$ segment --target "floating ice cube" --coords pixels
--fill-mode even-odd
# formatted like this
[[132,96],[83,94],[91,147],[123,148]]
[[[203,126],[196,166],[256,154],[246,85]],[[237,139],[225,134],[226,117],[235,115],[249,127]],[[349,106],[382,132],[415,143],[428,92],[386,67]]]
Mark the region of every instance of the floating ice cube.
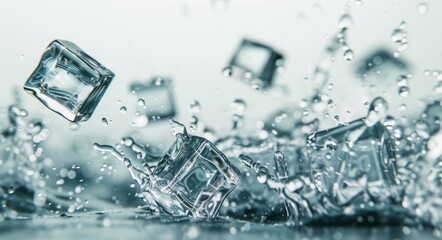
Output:
[[378,98],[373,101],[367,117],[356,120],[345,125],[326,130],[321,131],[311,134],[307,139],[309,160],[311,161],[311,173],[317,188],[322,192],[330,196],[334,196],[338,204],[346,204],[365,192],[378,199],[386,199],[390,196],[384,194],[388,187],[398,184],[398,179],[396,171],[396,167],[395,152],[393,140],[388,131],[380,121],[386,113],[386,104],[383,99]]
[[240,173],[215,146],[204,138],[188,135],[184,126],[172,120],[171,125],[171,131],[177,137],[175,142],[155,168],[151,169],[145,162],[143,165],[144,171],[137,169],[128,158],[126,158],[112,147],[95,144],[96,149],[102,151],[109,151],[126,164],[131,173],[133,178],[138,181],[141,187],[141,195],[153,205],[170,214],[176,216],[189,215],[200,218],[215,217],[218,213],[219,209],[227,195],[233,190],[238,182]]
[[172,80],[168,78],[160,77],[154,77],[150,82],[144,83],[135,83],[131,85],[130,89],[135,92],[139,100],[139,105],[144,108],[142,112],[149,117],[149,120],[154,120],[167,119],[176,115],[176,110],[172,86]]
[[360,61],[355,73],[363,79],[367,79],[386,80],[390,79],[391,83],[395,81],[398,75],[402,74],[409,69],[408,63],[398,58],[394,57],[390,50],[383,49],[378,49],[364,58]]
[[247,39],[243,39],[239,48],[231,60],[229,70],[233,72],[233,75],[238,76],[242,79],[248,81],[253,85],[259,88],[265,88],[271,85],[276,71],[283,63],[283,55],[266,45]]
[[113,78],[114,74],[84,52],[74,43],[63,40],[55,40],[48,46],[41,59],[39,64],[25,84],[24,89],[37,98],[50,109],[59,114],[68,120],[74,122],[85,121],[89,119],[93,112]]

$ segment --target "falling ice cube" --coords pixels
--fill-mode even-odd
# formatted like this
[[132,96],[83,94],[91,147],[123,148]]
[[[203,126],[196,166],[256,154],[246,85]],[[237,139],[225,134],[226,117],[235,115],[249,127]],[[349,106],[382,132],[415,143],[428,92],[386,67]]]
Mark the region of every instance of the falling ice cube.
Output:
[[135,168],[131,161],[113,148],[109,146],[105,146],[94,144],[97,150],[110,152],[126,164],[131,172],[133,178],[140,184],[141,194],[145,199],[158,208],[172,215],[178,216],[189,215],[200,218],[206,218],[216,216],[224,200],[230,192],[234,189],[238,182],[240,173],[238,169],[230,163],[224,155],[210,142],[203,138],[195,136],[188,135],[184,126],[179,123],[172,120],[171,125],[172,132],[176,137],[176,141],[171,147],[156,167],[152,169],[145,163],[142,170]]
[[168,78],[160,77],[154,77],[152,80],[146,83],[135,83],[130,86],[131,91],[135,92],[139,100],[138,105],[143,108],[144,115],[148,116],[150,120],[154,120],[167,119],[176,115],[176,111],[172,86],[172,80]]
[[385,49],[378,49],[364,58],[360,61],[355,73],[363,79],[386,80],[390,79],[392,83],[396,80],[397,76],[401,74],[409,68],[408,63],[400,59],[393,56],[392,52]]
[[85,121],[89,119],[97,105],[113,78],[114,74],[84,52],[74,43],[63,40],[55,40],[48,46],[41,59],[39,64],[25,84],[24,89],[37,98],[50,109],[73,122]]
[[258,87],[263,88],[269,87],[272,83],[276,71],[283,63],[283,56],[272,48],[261,43],[246,39],[243,39],[239,48],[231,60],[229,65],[235,76],[238,76],[243,79]]
[[[382,196],[385,189],[398,183],[396,168],[395,152],[393,140],[389,132],[380,121],[381,119],[379,114],[382,110],[377,106],[372,108],[377,110],[370,111],[366,118],[356,120],[345,125],[326,130],[321,131],[311,134],[307,139],[309,160],[311,161],[311,173],[317,187],[321,191],[330,196],[333,196],[339,204],[346,204],[367,190],[370,196],[381,198],[389,196]],[[372,104],[377,101],[375,99]]]

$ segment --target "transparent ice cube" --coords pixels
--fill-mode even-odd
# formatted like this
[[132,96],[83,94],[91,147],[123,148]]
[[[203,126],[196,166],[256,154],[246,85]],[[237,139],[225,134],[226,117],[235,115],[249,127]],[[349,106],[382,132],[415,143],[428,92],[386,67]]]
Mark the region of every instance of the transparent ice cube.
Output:
[[242,77],[239,78],[246,80],[263,88],[269,87],[272,83],[277,68],[282,65],[283,55],[268,46],[248,39],[243,39],[239,48],[231,60],[229,65],[233,68],[233,73],[241,73],[239,74],[234,74]]
[[114,74],[84,52],[74,43],[63,40],[54,40],[48,47],[44,53],[38,65],[25,84],[24,89],[37,98],[50,109],[59,114],[68,120],[74,122],[85,121],[89,119],[113,78]]
[[332,197],[340,204],[345,204],[351,201],[365,191],[371,196],[381,198],[389,196],[381,196],[384,192],[389,187],[398,183],[398,179],[396,171],[395,151],[393,141],[387,129],[379,122],[370,127],[367,126],[365,119],[359,119],[342,126],[314,133],[308,136],[308,153],[311,163],[311,174],[317,188],[322,192]]
[[224,200],[230,192],[234,189],[238,182],[240,173],[238,169],[228,161],[226,157],[209,141],[200,137],[188,135],[183,125],[172,120],[172,131],[176,137],[176,141],[155,168],[151,169],[145,162],[143,165],[144,171],[136,168],[129,159],[125,157],[119,152],[112,147],[95,144],[96,149],[102,151],[109,151],[126,164],[135,180],[141,185],[141,196],[150,203],[162,210],[172,215],[177,216],[190,215],[200,218],[206,218],[216,216]]
[[130,89],[135,92],[138,98],[143,100],[145,104],[143,107],[144,114],[149,117],[150,120],[154,120],[167,119],[176,115],[176,109],[174,100],[174,96],[172,86],[172,81],[170,78],[160,77],[153,77],[150,82],[144,83],[135,83],[131,85]]
[[401,74],[409,68],[409,64],[402,60],[393,56],[392,51],[385,49],[378,49],[361,60],[356,70],[356,74],[363,79],[370,80],[390,80],[392,83],[396,80],[397,76]]

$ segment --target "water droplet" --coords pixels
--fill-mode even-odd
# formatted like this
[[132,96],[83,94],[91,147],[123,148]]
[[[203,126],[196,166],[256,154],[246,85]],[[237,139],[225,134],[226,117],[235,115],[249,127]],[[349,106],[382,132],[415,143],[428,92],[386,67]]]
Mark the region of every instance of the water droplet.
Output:
[[187,136],[187,134],[186,127],[182,124],[181,123],[176,121],[172,119],[170,121],[170,127],[171,133],[175,136],[177,136],[179,134],[186,136]]
[[331,90],[333,89],[334,85],[333,83],[329,83],[328,86],[328,90],[332,91]]
[[415,127],[416,133],[416,134],[424,139],[428,139],[431,135],[430,128],[428,124],[424,121],[423,122],[422,120],[417,122]]
[[10,186],[9,188],[8,186],[8,193],[10,194],[14,194],[15,192],[15,187],[14,186]]
[[257,174],[257,179],[259,183],[263,184],[267,182],[268,178],[267,172],[264,170],[259,170]]
[[350,49],[346,49],[348,50],[345,50],[343,55],[345,60],[349,61],[353,60],[354,56],[354,52]]
[[195,100],[193,100],[189,107],[189,109],[190,113],[194,114],[198,114],[199,113],[201,109],[201,105],[200,105],[199,101]]
[[120,109],[120,113],[125,114],[127,112],[127,108],[124,106],[123,105]]
[[140,115],[135,117],[134,116],[132,126],[141,128],[147,126],[147,125],[149,121],[148,117],[145,115]]
[[145,105],[145,100],[141,98],[140,99],[139,98],[137,102],[138,106],[140,106],[144,107]]
[[103,117],[102,120],[102,125],[104,126],[108,126],[109,122],[108,122],[107,118]]
[[229,66],[225,67],[222,71],[222,75],[225,77],[231,77],[233,74],[233,68]]
[[246,104],[244,100],[240,99],[234,99],[231,104],[231,108],[232,114],[239,116],[243,116],[245,112],[246,108]]
[[161,77],[156,77],[154,81],[154,83],[156,86],[160,86],[163,85],[164,81],[165,80]]
[[365,124],[370,127],[373,126],[382,119],[386,116],[388,109],[388,105],[386,101],[381,97],[377,97],[372,101],[370,105],[368,114],[365,120]]
[[422,15],[427,14],[429,9],[428,5],[426,3],[422,2],[423,3],[418,4],[417,8],[417,12]]
[[353,21],[350,15],[346,14],[345,14],[341,16],[338,22],[338,26],[343,29],[345,28],[349,28],[352,24]]
[[74,131],[79,129],[80,128],[80,124],[76,123],[71,123],[70,126],[70,130],[73,130]]
[[409,96],[409,93],[410,91],[408,86],[403,86],[399,87],[399,88],[398,92],[400,96],[400,97],[405,98]]
[[102,223],[103,227],[107,227],[105,228],[111,227],[112,223],[112,222],[109,216],[104,216],[102,220]]

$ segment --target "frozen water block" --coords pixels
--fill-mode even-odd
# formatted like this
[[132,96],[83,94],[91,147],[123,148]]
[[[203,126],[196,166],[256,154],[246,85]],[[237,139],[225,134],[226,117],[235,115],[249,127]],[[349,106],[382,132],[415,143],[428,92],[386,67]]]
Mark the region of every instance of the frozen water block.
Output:
[[190,215],[199,218],[207,218],[216,216],[224,200],[227,196],[235,187],[239,180],[240,173],[238,169],[228,161],[226,157],[209,141],[200,137],[188,135],[184,126],[177,122],[171,120],[172,132],[176,137],[176,141],[161,160],[156,167],[151,168],[145,161],[143,164],[143,170],[137,169],[130,160],[112,147],[95,144],[96,149],[102,151],[109,151],[126,164],[133,177],[140,185],[141,191],[140,195],[151,204],[164,211],[174,216],[181,216]]
[[368,191],[371,196],[380,197],[382,190],[398,183],[398,179],[396,171],[396,165],[394,143],[387,129],[379,122],[371,126],[367,126],[365,119],[359,119],[345,125],[322,131],[309,135],[307,139],[308,151],[311,167],[311,174],[317,188],[322,192],[334,198],[338,203],[343,204],[347,203],[364,191]]
[[74,122],[85,121],[89,119],[113,78],[114,74],[84,52],[78,46],[71,42],[63,40],[54,40],[48,47],[44,53],[37,67],[26,82],[23,88],[28,92],[33,95],[51,110],[59,114],[68,120]]
[[256,85],[262,88],[266,88],[271,86],[276,71],[283,63],[284,56],[267,45],[246,39],[243,39],[239,48],[231,60],[229,65],[233,70],[234,73],[240,72],[239,73],[240,78],[248,81],[252,84]]
[[144,114],[151,120],[156,120],[167,119],[176,115],[176,109],[172,85],[172,81],[170,78],[160,77],[153,77],[150,82],[144,83],[135,83],[130,86],[130,90],[136,93],[138,99],[142,99],[144,101],[143,108]]
[[400,75],[409,68],[409,64],[401,59],[394,57],[390,50],[383,49],[378,49],[368,55],[359,62],[357,67],[354,72],[363,79],[371,79],[386,80],[390,79],[393,84],[399,74]]

